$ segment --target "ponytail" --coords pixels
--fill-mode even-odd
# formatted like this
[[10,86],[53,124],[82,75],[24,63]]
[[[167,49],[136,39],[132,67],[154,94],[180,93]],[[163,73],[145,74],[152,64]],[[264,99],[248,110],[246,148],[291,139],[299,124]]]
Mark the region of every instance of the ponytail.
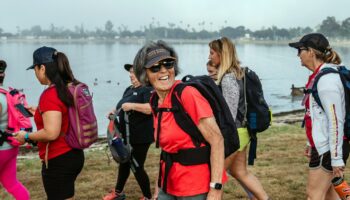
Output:
[[323,53],[319,51],[312,48],[311,48],[315,54],[317,59],[318,59],[324,62],[325,63],[329,63],[339,65],[341,63],[341,59],[337,52],[332,49],[333,48],[328,47],[325,53]]
[[59,99],[67,106],[73,106],[73,98],[71,94],[68,89],[68,85],[69,83],[73,83],[75,85],[79,83],[79,81],[75,79],[70,66],[69,63],[68,59],[64,53],[58,52],[54,54],[54,58],[55,62],[44,64],[46,68],[45,72],[47,77],[51,82],[51,83],[55,85],[58,95]]
[[330,63],[338,65],[341,63],[341,59],[337,52],[331,49],[328,49],[330,50],[326,53],[325,58],[325,60],[323,60],[327,63]]
[[69,61],[65,54],[61,52],[57,52],[57,56],[56,58],[57,60],[58,70],[61,76],[65,83],[66,84],[71,83],[75,84],[75,85],[79,83],[79,81],[75,79],[74,75],[73,74],[70,66]]

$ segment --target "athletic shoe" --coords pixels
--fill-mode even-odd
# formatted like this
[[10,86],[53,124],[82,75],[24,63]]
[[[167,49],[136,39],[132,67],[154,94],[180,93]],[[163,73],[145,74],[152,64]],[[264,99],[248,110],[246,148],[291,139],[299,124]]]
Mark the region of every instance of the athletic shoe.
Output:
[[123,192],[119,193],[118,193],[113,190],[110,192],[110,193],[103,197],[103,200],[125,200],[126,196]]

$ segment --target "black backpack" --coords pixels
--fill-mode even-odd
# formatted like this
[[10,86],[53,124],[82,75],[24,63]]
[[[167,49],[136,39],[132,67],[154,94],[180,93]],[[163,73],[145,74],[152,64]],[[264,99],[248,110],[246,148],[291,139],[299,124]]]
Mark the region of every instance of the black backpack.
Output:
[[257,139],[256,135],[258,132],[262,132],[266,130],[271,124],[271,112],[267,103],[264,97],[263,92],[262,85],[258,76],[255,72],[247,67],[243,68],[244,72],[243,83],[244,99],[246,107],[245,112],[246,110],[243,120],[242,124],[245,124],[251,137],[251,142],[249,151],[248,164],[253,165],[256,157]]
[[317,84],[319,80],[323,75],[331,73],[335,73],[339,74],[342,83],[344,88],[345,103],[345,107],[346,111],[344,125],[344,134],[348,140],[349,138],[350,140],[350,70],[349,70],[344,66],[338,66],[337,69],[332,68],[328,67],[321,69],[316,76],[312,88],[306,91],[306,93],[311,93],[313,96],[318,105],[323,109],[323,107],[320,100],[317,89]]
[[[239,139],[236,126],[227,104],[219,88],[209,76],[194,76],[188,75],[183,78],[181,83],[175,86],[171,98],[172,108],[158,108],[158,97],[155,92],[151,98],[150,102],[154,115],[158,115],[158,123],[156,147],[159,147],[159,138],[161,117],[163,112],[173,112],[175,120],[179,127],[191,136],[191,138],[196,148],[193,148],[181,150],[177,153],[173,154],[162,151],[161,156],[161,160],[165,161],[166,165],[165,169],[163,185],[163,191],[166,192],[167,176],[173,162],[178,162],[184,165],[192,165],[208,163],[210,162],[210,146],[205,141],[202,135],[195,124],[190,117],[185,111],[178,97],[181,98],[182,91],[187,86],[191,86],[197,89],[208,102],[212,109],[217,123],[221,131],[224,141],[225,157],[229,156],[239,148]],[[203,147],[200,147],[201,143],[206,143],[207,145]],[[161,177],[159,177],[158,184],[160,186]]]

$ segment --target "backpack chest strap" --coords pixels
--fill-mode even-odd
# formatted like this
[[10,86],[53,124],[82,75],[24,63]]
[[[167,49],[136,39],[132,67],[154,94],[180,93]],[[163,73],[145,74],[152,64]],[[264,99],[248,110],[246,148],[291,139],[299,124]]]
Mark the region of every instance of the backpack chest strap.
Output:
[[[208,146],[204,146],[202,147],[191,148],[185,149],[181,149],[176,153],[169,153],[165,151],[161,152],[160,160],[162,160],[165,164],[165,168],[163,180],[163,185],[162,189],[166,194],[167,192],[167,186],[168,176],[171,168],[174,162],[178,162],[182,165],[187,166],[203,164],[209,164],[210,162],[210,147]],[[160,170],[158,182],[158,186],[161,187],[161,172],[162,166],[159,167]]]

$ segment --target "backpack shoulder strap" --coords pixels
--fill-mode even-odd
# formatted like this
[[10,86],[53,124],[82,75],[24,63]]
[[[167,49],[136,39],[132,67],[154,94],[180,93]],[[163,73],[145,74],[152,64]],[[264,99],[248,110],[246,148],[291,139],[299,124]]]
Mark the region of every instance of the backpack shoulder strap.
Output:
[[7,94],[9,92],[5,89],[0,87],[0,93]]
[[317,89],[317,84],[320,78],[324,75],[331,73],[338,73],[339,75],[339,71],[335,69],[329,67],[321,69],[321,71],[317,74],[315,78],[314,83],[311,90],[307,90],[308,93],[312,93],[313,96],[317,104],[323,109],[323,107],[320,100]]
[[184,108],[181,101],[181,96],[184,89],[188,85],[184,83],[180,83],[175,87],[171,97],[172,106],[173,108],[173,112],[175,120],[179,127],[191,137],[193,143],[196,147],[200,147],[201,143],[205,141],[204,138],[195,124],[191,118],[187,113]]
[[175,86],[171,95],[171,100],[172,108],[158,108],[158,101],[159,97],[154,92],[152,95],[150,99],[150,103],[152,111],[154,117],[158,116],[157,136],[156,145],[157,149],[159,146],[159,139],[161,124],[162,113],[165,112],[172,112],[174,116],[176,122],[179,127],[191,137],[193,143],[196,147],[200,147],[201,143],[205,141],[202,135],[195,124],[191,118],[184,109],[181,100],[181,95],[184,89],[188,85],[184,83],[179,83],[179,84]]
[[158,102],[159,98],[157,94],[154,92],[151,96],[150,100],[151,110],[152,108],[152,113],[155,119],[157,116],[157,129],[156,138],[157,136],[156,143],[156,148],[159,148],[159,143],[161,128],[161,121],[163,112],[174,112],[174,109],[172,108],[158,108]]
[[245,126],[247,122],[247,109],[248,111],[247,105],[248,107],[247,98],[247,89],[246,84],[247,86],[246,82],[247,78],[246,80],[246,75],[248,68],[249,67],[242,67],[243,73],[243,94],[244,104],[245,110],[242,122],[242,126],[243,125]]
[[158,102],[159,98],[157,94],[155,93],[157,92],[155,92],[151,94],[150,100],[150,104],[153,115],[156,116],[158,112]]

